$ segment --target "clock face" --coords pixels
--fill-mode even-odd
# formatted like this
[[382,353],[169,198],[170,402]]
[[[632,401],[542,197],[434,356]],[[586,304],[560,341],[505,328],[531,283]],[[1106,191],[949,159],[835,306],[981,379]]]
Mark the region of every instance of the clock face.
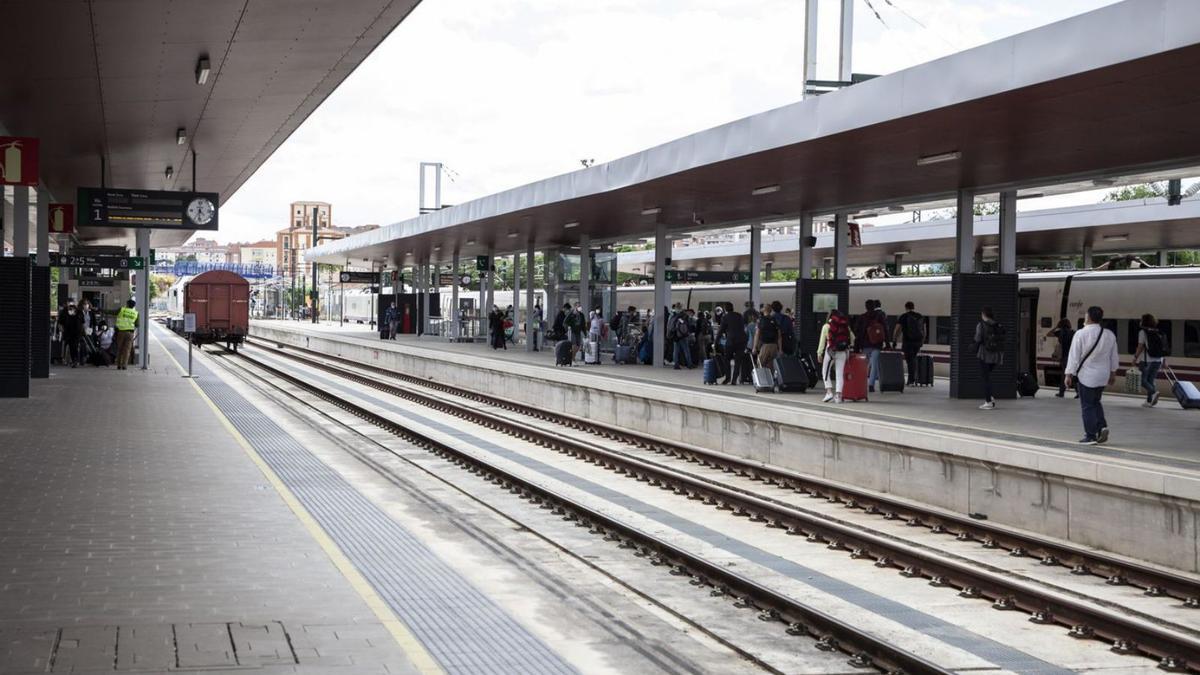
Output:
[[216,210],[214,204],[207,198],[200,197],[192,200],[188,205],[186,211],[189,218],[193,223],[201,226],[206,225],[213,220]]

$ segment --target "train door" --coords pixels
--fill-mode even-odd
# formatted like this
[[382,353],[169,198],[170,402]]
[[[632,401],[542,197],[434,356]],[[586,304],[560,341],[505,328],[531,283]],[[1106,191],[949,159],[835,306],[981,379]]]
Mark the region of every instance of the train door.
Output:
[[1037,349],[1039,334],[1037,319],[1037,311],[1039,295],[1039,290],[1035,288],[1021,288],[1018,293],[1018,338],[1017,351],[1018,363],[1016,373],[1026,372],[1036,374]]
[[218,330],[223,334],[228,334],[230,327],[231,319],[230,304],[230,285],[221,283],[205,284],[209,288],[208,307],[208,329],[214,333]]

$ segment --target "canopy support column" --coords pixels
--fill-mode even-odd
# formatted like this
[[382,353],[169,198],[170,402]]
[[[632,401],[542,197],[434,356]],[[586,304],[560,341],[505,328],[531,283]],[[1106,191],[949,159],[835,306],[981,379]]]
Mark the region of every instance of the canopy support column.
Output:
[[661,369],[664,365],[664,357],[667,314],[663,309],[669,304],[670,292],[670,286],[666,278],[666,271],[670,251],[667,237],[665,224],[657,223],[655,227],[654,299],[654,304],[652,308],[653,323],[651,328],[652,338],[653,366]]
[[761,275],[763,266],[762,257],[762,224],[753,224],[750,229],[750,300],[756,309],[761,302]]
[[955,260],[955,273],[972,273],[976,272],[975,259],[974,220],[974,192],[968,189],[960,189],[957,194]]
[[535,351],[539,348],[538,341],[540,327],[537,322],[535,312],[535,250],[534,241],[531,236],[527,246],[525,278],[526,284],[526,309],[525,326],[526,340],[525,347],[526,351]]
[[1013,190],[1000,192],[999,229],[999,273],[1004,274],[1011,274],[1016,273],[1016,224],[1017,219],[1016,204],[1017,191]]

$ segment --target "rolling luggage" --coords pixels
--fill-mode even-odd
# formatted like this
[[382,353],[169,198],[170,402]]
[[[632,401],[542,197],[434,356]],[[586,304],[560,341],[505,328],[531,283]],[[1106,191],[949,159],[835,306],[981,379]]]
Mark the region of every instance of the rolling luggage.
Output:
[[1167,379],[1171,382],[1172,388],[1172,392],[1183,409],[1200,409],[1200,389],[1192,382],[1179,380],[1172,370],[1164,362],[1163,370],[1166,374]]
[[649,365],[653,364],[653,342],[649,336],[646,336],[641,339],[638,346],[638,359],[642,364]]
[[1020,397],[1034,397],[1039,389],[1038,381],[1034,375],[1026,371],[1017,375],[1017,392]]
[[794,356],[781,354],[774,360],[774,374],[777,387],[779,391],[799,392],[804,393],[810,385],[808,374],[800,358]]
[[815,354],[803,354],[800,358],[803,369],[804,368],[808,381],[808,388],[814,388],[817,386],[819,379],[819,369],[817,366]]
[[867,357],[861,353],[853,353],[848,356],[844,371],[844,382],[842,388],[842,396],[844,401],[867,401],[869,365]]
[[600,351],[598,341],[589,340],[585,343],[584,356],[584,364],[600,364]]
[[716,359],[711,358],[703,360],[702,374],[703,372],[703,383],[706,385],[714,385],[717,383],[718,375],[718,364]]
[[561,340],[555,344],[555,366],[572,366],[572,346],[570,340]]
[[771,369],[760,366],[756,359],[754,359],[751,374],[752,382],[756,392],[769,392],[774,391],[775,384],[773,374]]
[[621,364],[627,364],[636,363],[636,354],[635,350],[632,346],[619,344],[615,347],[614,354],[614,363]]
[[918,354],[916,357],[916,386],[933,386],[934,382],[934,363],[931,355],[925,354]]
[[905,384],[904,361],[902,352],[884,351],[879,354],[879,386],[881,392],[903,392]]

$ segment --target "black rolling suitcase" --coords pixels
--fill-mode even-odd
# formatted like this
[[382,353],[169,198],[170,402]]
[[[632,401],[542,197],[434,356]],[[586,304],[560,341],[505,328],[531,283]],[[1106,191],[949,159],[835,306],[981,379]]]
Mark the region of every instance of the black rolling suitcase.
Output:
[[774,366],[776,386],[779,391],[798,392],[804,393],[809,387],[809,377],[799,357],[781,354],[774,359]]
[[555,362],[556,366],[572,366],[572,343],[568,340],[561,340],[555,344]]
[[740,376],[741,378],[739,384],[752,384],[751,371],[753,364],[750,354],[745,351],[741,351],[733,358],[738,359]]
[[934,363],[931,355],[925,354],[918,354],[916,357],[916,386],[933,386],[934,382]]
[[1017,375],[1017,390],[1020,397],[1032,397],[1036,396],[1039,386],[1036,376],[1027,371]]
[[808,388],[815,388],[820,380],[816,357],[812,354],[805,354],[800,357],[801,364],[806,374],[808,382]]
[[905,385],[904,361],[902,352],[884,351],[879,354],[879,386],[881,392],[903,392]]

